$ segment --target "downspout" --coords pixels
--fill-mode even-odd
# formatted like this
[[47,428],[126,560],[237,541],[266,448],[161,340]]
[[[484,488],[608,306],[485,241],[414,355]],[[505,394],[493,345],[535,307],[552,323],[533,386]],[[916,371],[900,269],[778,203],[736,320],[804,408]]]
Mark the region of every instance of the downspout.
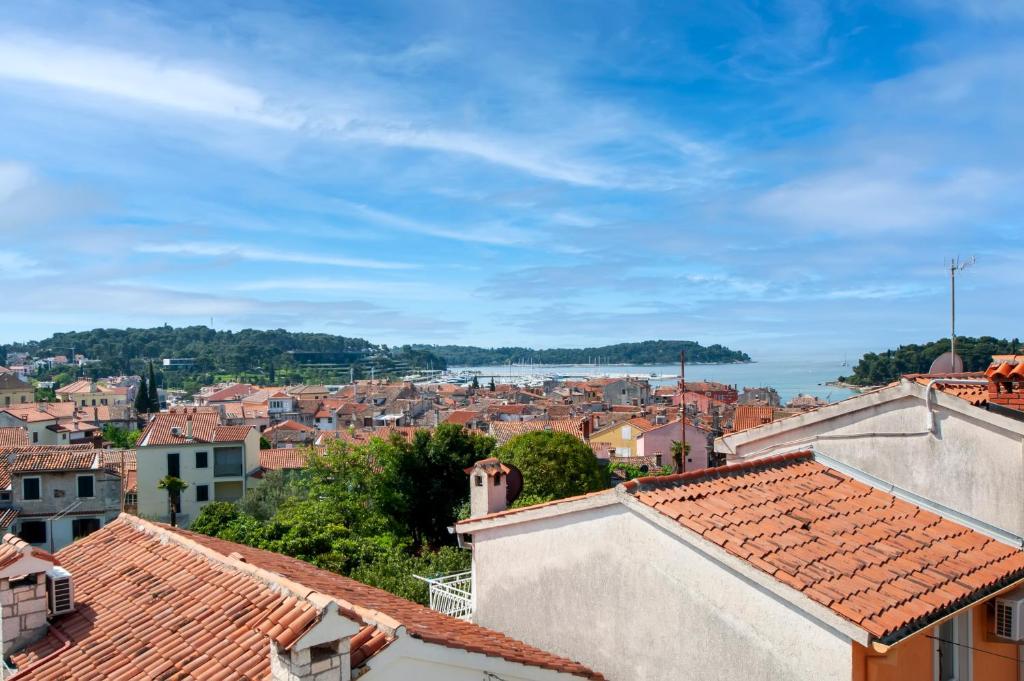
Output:
[[988,386],[988,380],[984,379],[951,379],[931,378],[927,384],[925,389],[926,393],[925,397],[926,417],[926,432],[934,434],[936,426],[935,415],[932,409],[931,397],[934,386],[938,383],[946,385],[975,385]]

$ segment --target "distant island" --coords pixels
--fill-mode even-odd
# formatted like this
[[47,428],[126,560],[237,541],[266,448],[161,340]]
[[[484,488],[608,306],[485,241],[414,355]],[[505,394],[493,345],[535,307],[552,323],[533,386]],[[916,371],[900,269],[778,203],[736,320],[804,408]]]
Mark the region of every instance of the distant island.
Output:
[[680,352],[686,352],[686,362],[697,364],[742,363],[751,361],[748,354],[717,344],[704,346],[692,341],[670,340],[651,340],[584,348],[564,348],[536,349],[521,347],[484,348],[472,346],[444,345],[413,345],[413,349],[428,352],[444,359],[448,365],[463,366],[501,365],[509,362],[547,364],[673,364],[679,361]]
[[[949,337],[924,344],[913,344],[905,345],[879,353],[866,353],[853,368],[851,375],[838,377],[837,383],[853,386],[870,386],[887,384],[908,373],[926,373],[935,359],[950,349]],[[1013,353],[1021,346],[1018,339],[1008,340],[985,336],[979,338],[957,337],[957,353],[963,361],[965,371],[981,371],[988,367],[994,354]]]
[[[520,362],[581,364],[585,363],[664,364],[678,362],[679,351],[685,351],[689,363],[735,363],[751,361],[747,354],[716,344],[705,347],[693,341],[647,341],[578,349],[483,348],[468,346],[407,345],[395,346],[376,344],[364,339],[320,333],[291,332],[282,329],[229,331],[212,329],[205,326],[174,327],[168,325],[151,328],[101,329],[57,333],[45,339],[0,345],[0,364],[21,352],[34,360],[64,356],[65,362],[35,362],[34,378],[65,384],[79,377],[93,378],[119,374],[142,374],[153,361],[161,386],[189,390],[218,381],[235,380],[262,383],[336,383],[373,376],[393,378],[428,369],[443,370],[452,365],[482,365]],[[83,358],[82,366],[75,366],[73,354]],[[175,359],[173,366],[163,366],[163,359]]]

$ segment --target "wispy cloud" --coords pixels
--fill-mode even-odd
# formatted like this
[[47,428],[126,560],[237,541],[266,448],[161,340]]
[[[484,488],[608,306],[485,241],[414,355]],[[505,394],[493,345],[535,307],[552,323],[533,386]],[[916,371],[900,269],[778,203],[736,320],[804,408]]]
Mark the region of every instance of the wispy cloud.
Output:
[[396,270],[418,267],[413,264],[290,251],[269,249],[228,243],[194,242],[143,243],[133,246],[138,253],[219,258],[236,258],[246,260],[265,262],[284,262],[302,264],[369,269]]

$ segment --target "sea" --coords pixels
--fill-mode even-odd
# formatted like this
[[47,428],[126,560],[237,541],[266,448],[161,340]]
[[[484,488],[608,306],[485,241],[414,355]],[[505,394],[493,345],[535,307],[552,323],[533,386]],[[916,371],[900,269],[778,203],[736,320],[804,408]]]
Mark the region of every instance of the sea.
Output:
[[[855,391],[826,384],[851,370],[836,361],[801,359],[772,359],[738,364],[687,364],[685,378],[689,381],[709,380],[734,385],[741,391],[745,387],[772,387],[777,390],[784,404],[799,394],[811,395],[833,402],[853,396]],[[556,376],[568,379],[630,376],[647,378],[653,386],[674,385],[679,381],[679,364],[647,365],[609,364],[593,365],[534,365],[514,364],[510,365],[463,367],[449,367],[450,372],[464,371],[478,373],[480,382],[484,383],[493,376],[497,382],[508,381],[519,383],[546,376]]]

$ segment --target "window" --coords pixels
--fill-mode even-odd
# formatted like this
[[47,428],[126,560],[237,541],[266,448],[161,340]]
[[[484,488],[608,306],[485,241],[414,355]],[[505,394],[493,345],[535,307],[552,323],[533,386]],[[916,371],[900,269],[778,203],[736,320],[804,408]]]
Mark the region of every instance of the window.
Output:
[[972,644],[970,634],[971,623],[970,619],[971,613],[967,613],[938,625],[934,631],[935,654],[934,677],[935,681],[967,681],[971,680],[970,648]]
[[499,472],[494,475],[494,486],[500,486],[502,478],[502,474]]
[[95,495],[94,484],[95,480],[93,475],[89,474],[90,475],[81,475],[77,476],[77,496],[80,498],[93,498]]
[[32,544],[44,544],[47,540],[47,527],[45,521],[22,521],[19,536],[25,541]]
[[72,533],[75,540],[86,536],[100,529],[100,520],[97,518],[80,518],[72,520]]
[[167,453],[167,475],[174,477],[180,477],[180,455],[177,453]]
[[128,507],[133,507],[137,506],[137,493],[127,492],[129,493],[125,493],[124,504]]
[[41,500],[41,478],[37,477],[25,477],[22,482],[23,486],[22,495],[23,500]]
[[205,502],[209,500],[209,485],[197,485],[195,489],[196,489],[196,502]]
[[243,461],[243,451],[242,447],[224,447],[214,449],[214,473],[215,477],[240,477],[243,473],[242,469]]
[[33,443],[38,443],[38,432],[33,432],[32,435],[32,439]]
[[621,438],[624,440],[628,440],[632,439],[632,426],[623,426],[621,429]]
[[208,468],[208,453],[205,451],[199,451],[195,453],[195,468]]
[[479,487],[483,486],[483,480],[482,476],[478,475],[477,475],[475,476],[474,477],[474,482],[475,486]]

